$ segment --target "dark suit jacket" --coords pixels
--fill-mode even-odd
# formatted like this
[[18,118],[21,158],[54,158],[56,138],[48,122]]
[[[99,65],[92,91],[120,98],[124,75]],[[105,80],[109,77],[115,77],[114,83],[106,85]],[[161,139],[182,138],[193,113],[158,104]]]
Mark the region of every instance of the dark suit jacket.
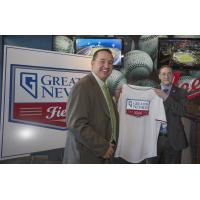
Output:
[[174,149],[178,151],[183,149],[187,147],[189,145],[188,144],[185,133],[183,123],[182,125],[181,117],[183,117],[186,115],[187,93],[186,91],[180,88],[172,86],[170,93],[168,97],[164,102],[165,112],[166,110],[167,125],[167,129],[169,141],[171,145]]
[[[75,137],[76,144],[80,155],[79,160],[75,163],[105,163],[105,160],[100,156],[103,156],[109,147],[111,136],[111,121],[109,112],[107,104],[103,94],[94,76],[90,72],[90,74],[81,79],[74,87],[71,92],[68,101],[68,108],[67,125],[69,130]],[[66,145],[64,156],[64,163],[67,163],[66,158],[70,151]],[[114,106],[117,119],[117,126],[118,124],[118,114],[115,104]],[[118,126],[117,128],[117,139],[118,137]]]

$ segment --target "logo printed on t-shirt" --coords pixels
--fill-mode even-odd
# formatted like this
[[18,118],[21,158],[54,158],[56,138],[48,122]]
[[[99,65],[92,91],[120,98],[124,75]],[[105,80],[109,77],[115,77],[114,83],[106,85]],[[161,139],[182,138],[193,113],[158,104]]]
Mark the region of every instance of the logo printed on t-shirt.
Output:
[[149,110],[150,102],[149,100],[145,100],[133,99],[126,99],[126,113],[130,115],[132,115],[138,117],[144,116],[149,114]]

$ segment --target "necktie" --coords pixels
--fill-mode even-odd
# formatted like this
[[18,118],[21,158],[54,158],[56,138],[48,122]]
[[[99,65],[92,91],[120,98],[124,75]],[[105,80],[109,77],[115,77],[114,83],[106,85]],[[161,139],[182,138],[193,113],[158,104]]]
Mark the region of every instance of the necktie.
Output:
[[111,141],[114,141],[112,140],[116,141],[116,118],[114,109],[111,95],[110,94],[109,90],[106,84],[104,84],[103,87],[104,94],[106,98],[106,100],[110,114],[111,121],[112,133],[111,137]]
[[[167,123],[165,122],[164,121],[161,125],[160,129],[160,133],[162,133],[162,135],[166,135],[167,133]],[[169,89],[168,88],[165,88],[161,90],[167,94],[169,93]]]
[[169,90],[168,88],[164,88],[163,90],[167,95]]

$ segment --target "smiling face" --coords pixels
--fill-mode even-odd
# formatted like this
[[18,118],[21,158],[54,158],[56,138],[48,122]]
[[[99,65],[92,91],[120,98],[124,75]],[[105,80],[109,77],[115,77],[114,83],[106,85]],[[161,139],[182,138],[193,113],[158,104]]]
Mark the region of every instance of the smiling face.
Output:
[[99,77],[102,81],[106,81],[106,80],[112,72],[113,64],[113,58],[112,54],[108,53],[110,52],[104,51],[100,51],[92,61],[91,63],[92,67],[92,72]]
[[162,67],[164,68],[160,69],[159,76],[159,78],[162,84],[164,85],[168,85],[172,84],[172,80],[173,76],[172,69],[169,67]]

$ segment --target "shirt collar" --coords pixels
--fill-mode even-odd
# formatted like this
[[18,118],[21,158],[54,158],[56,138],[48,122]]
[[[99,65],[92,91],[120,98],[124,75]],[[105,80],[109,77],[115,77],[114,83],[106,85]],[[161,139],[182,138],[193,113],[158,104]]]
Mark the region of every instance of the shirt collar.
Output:
[[95,78],[98,84],[101,88],[104,86],[105,82],[100,79],[93,71],[92,74]]
[[172,85],[165,85],[161,84],[161,89],[163,90],[164,89],[168,89],[170,91],[172,87]]

